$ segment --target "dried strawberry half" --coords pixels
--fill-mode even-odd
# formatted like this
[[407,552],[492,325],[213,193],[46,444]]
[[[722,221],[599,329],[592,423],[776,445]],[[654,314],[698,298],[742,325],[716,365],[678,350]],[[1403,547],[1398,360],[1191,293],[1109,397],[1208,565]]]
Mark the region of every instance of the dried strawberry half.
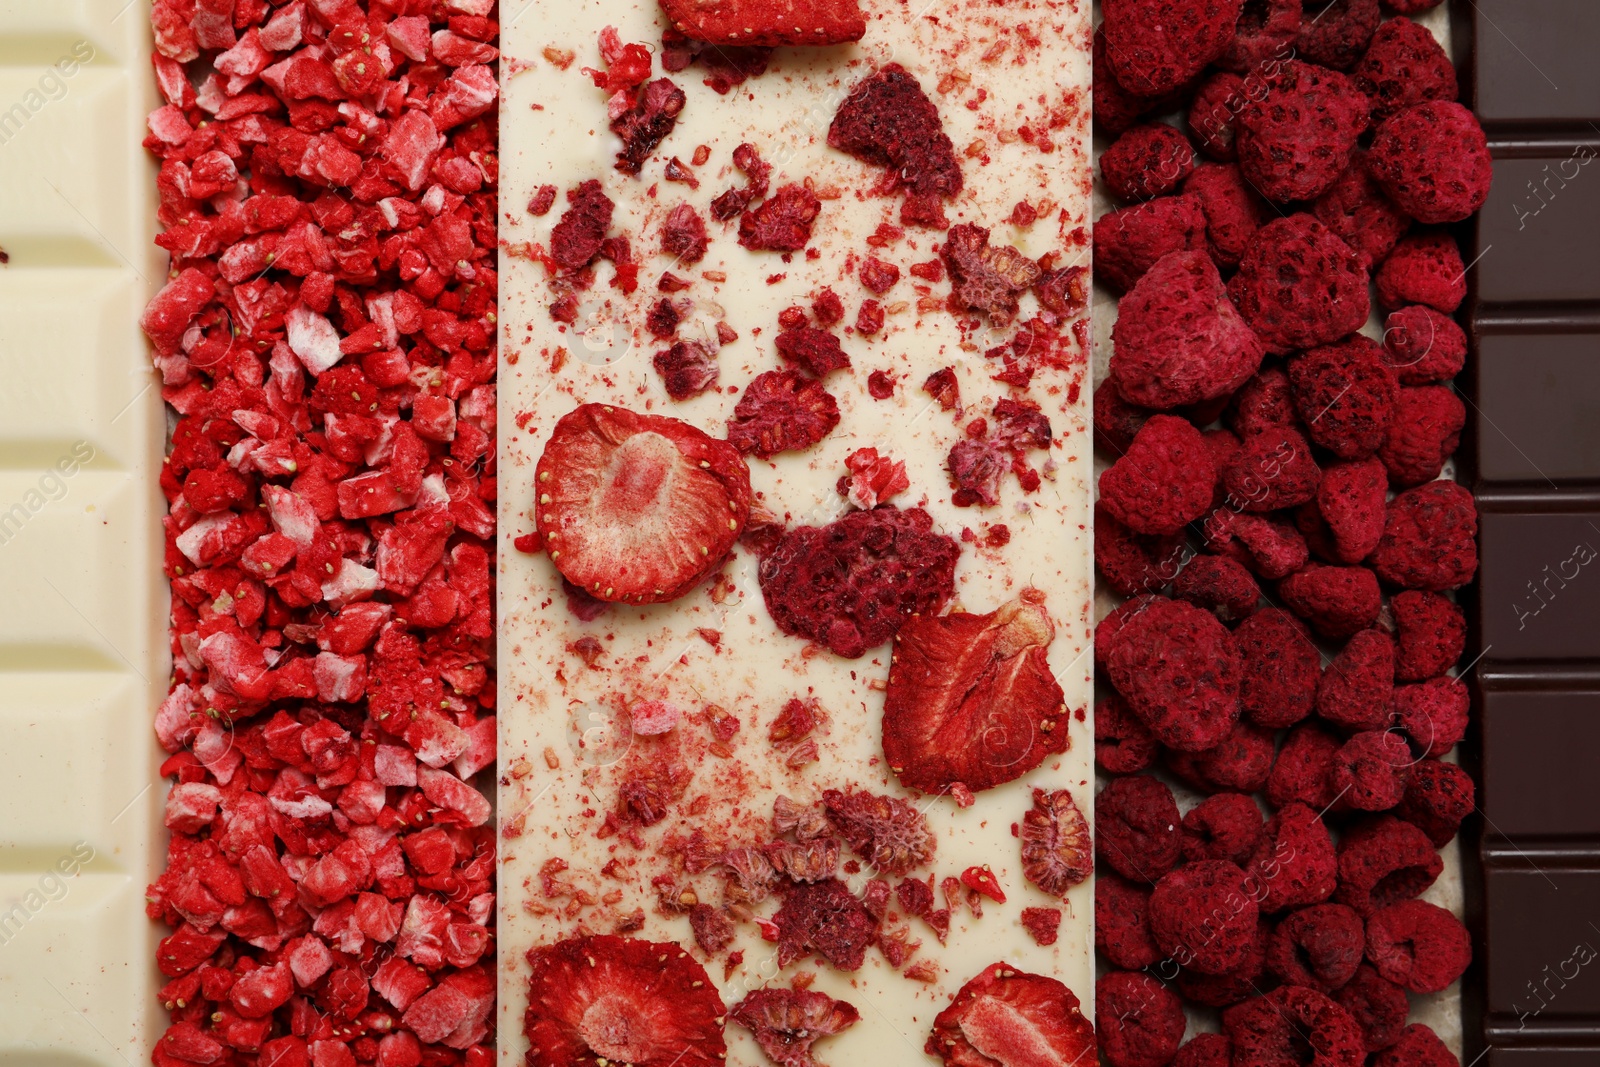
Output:
[[1023,816],[1020,831],[1022,865],[1025,877],[1045,893],[1058,898],[1088,878],[1093,869],[1093,847],[1087,822],[1066,789],[1049,792],[1036,788],[1033,792],[1033,807]]
[[530,950],[529,1004],[523,1028],[529,1042],[528,1067],[570,1067],[577,1064],[624,1063],[642,1067],[720,1067],[727,1055],[722,1023],[724,1004],[703,967],[680,946],[606,935],[573,938]]
[[747,519],[752,495],[748,469],[735,448],[682,421],[600,404],[586,404],[560,419],[537,465],[537,529],[554,565],[571,582],[600,600],[651,603],[669,601],[684,594],[719,565],[737,539]]
[[1048,754],[1064,752],[1068,744],[1064,694],[1049,667],[1047,653],[1055,631],[1038,591],[1027,590],[992,613],[911,618],[899,631],[891,661],[884,709],[883,744],[886,758],[904,786],[928,793],[944,793],[959,784],[975,793],[1015,779],[1035,769]]
[[769,0],[661,0],[662,7],[676,30],[697,41],[720,45],[763,46],[828,45],[861,40],[867,26],[856,0],[791,0],[777,4]]
[[1078,998],[1064,984],[1054,978],[1022,972],[998,961],[966,983],[936,1020],[924,1051],[939,1058],[949,1067],[972,1067],[976,1065],[1010,1067],[1087,1064],[1097,1063],[1094,1026],[1081,1014]]
[[764,1052],[781,1067],[821,1067],[810,1051],[813,1044],[821,1038],[841,1032],[859,1021],[859,1012],[851,1005],[820,992],[775,988],[753,991],[734,1007],[729,1015],[732,1020],[749,1029]]

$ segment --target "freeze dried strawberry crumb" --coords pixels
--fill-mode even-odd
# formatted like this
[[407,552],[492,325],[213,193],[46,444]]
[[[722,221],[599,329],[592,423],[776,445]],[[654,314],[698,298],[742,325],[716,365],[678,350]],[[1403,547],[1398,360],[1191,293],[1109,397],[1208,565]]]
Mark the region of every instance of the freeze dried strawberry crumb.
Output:
[[860,277],[863,285],[874,294],[881,296],[896,284],[900,276],[900,268],[869,255],[864,261],[860,269]]
[[855,507],[867,510],[874,508],[909,488],[910,484],[904,463],[879,454],[875,448],[856,449],[846,460],[849,475],[840,479],[839,490]]
[[895,377],[884,370],[877,370],[870,373],[868,377],[868,392],[875,400],[886,400],[892,397],[895,391]]
[[1081,1015],[1078,999],[1067,987],[1054,978],[1026,973],[999,961],[969,980],[935,1019],[923,1051],[942,1060],[949,1067],[992,1059],[985,1050],[1003,1054],[1025,1039],[1029,1051],[1037,1054],[1041,1063],[1073,1064],[1094,1056],[1095,1028]]
[[570,271],[582,270],[600,254],[601,244],[610,225],[615,204],[603,191],[598,180],[588,179],[567,194],[570,205],[551,232],[551,257],[559,265]]
[[951,228],[941,253],[951,275],[953,296],[963,307],[987,313],[996,324],[1009,323],[1018,312],[1018,296],[1029,289],[1040,277],[1041,267],[1011,246],[993,246],[989,244],[990,230],[971,224],[961,224]]
[[818,324],[824,327],[835,325],[843,319],[845,311],[842,300],[831,288],[825,288],[812,299],[811,311]]
[[819,1039],[841,1032],[859,1021],[859,1012],[851,1005],[818,992],[771,987],[750,993],[730,1011],[729,1018],[750,1030],[763,1050],[773,1062],[788,1067],[819,1067],[812,1053],[812,1045]]
[[828,331],[801,325],[784,329],[776,338],[775,345],[780,356],[814,378],[821,378],[834,371],[851,366],[849,357],[841,348],[838,338]]
[[936,107],[905,68],[891,63],[857,84],[840,107],[830,125],[827,144],[869,163],[889,169],[885,181],[891,189],[904,185],[909,195],[901,211],[904,222],[945,228],[939,200],[952,198],[962,190],[963,180],[952,144],[944,130]]
[[663,253],[674,257],[677,261],[688,264],[698,263],[703,259],[709,244],[704,220],[690,204],[682,203],[673,208],[663,225],[661,241]]
[[1042,891],[1052,896],[1061,897],[1072,887],[1087,879],[1093,869],[1092,846],[1087,822],[1067,790],[1045,791],[1036,788],[1033,792],[1033,807],[1023,815],[1020,834],[1023,875]]
[[809,448],[828,435],[839,422],[837,403],[820,383],[793,370],[778,370],[760,374],[747,386],[728,425],[728,441],[741,452],[766,458],[781,452]]
[[944,411],[953,410],[959,403],[959,384],[953,368],[947,367],[931,373],[923,384],[923,391],[935,400]]
[[1007,898],[995,875],[987,866],[972,866],[963,871],[960,880],[968,889],[999,903],[1004,903]]
[[655,353],[652,360],[653,366],[661,376],[668,393],[675,400],[685,400],[704,392],[716,385],[720,373],[716,355],[706,344],[694,340],[677,342],[669,349]]
[[747,249],[789,252],[801,250],[809,243],[813,224],[821,210],[821,202],[809,189],[797,183],[790,183],[780,187],[773,195],[755,207],[744,211],[740,223],[739,244]]
[[554,185],[544,184],[538,188],[528,204],[528,213],[536,217],[541,217],[547,214],[553,206],[556,199],[558,190]]
[[857,331],[865,335],[872,335],[878,333],[883,327],[885,320],[885,312],[881,304],[873,299],[866,299],[862,304],[858,312],[855,324]]
[[1019,920],[1035,943],[1043,947],[1053,946],[1057,942],[1062,916],[1059,908],[1028,907],[1022,910]]

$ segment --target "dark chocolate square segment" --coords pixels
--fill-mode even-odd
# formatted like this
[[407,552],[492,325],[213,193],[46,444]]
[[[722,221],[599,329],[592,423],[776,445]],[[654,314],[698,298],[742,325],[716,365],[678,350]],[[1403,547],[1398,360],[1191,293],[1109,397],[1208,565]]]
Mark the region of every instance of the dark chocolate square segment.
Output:
[[1477,421],[1478,475],[1484,484],[1509,483],[1600,482],[1600,334],[1531,334],[1490,334],[1479,339],[1477,410],[1469,414]]
[[1499,1031],[1507,1025],[1530,1027],[1570,1019],[1600,1016],[1600,893],[1600,870],[1581,870],[1550,866],[1526,869],[1491,869],[1485,874],[1488,952],[1488,1009]]
[[1548,126],[1600,121],[1600,65],[1594,61],[1593,43],[1600,38],[1600,5],[1591,0],[1473,0],[1477,71],[1476,106],[1485,125],[1515,124]]
[[1553,661],[1600,658],[1600,512],[1575,510],[1555,513],[1506,514],[1487,511],[1480,516],[1481,585],[1480,616],[1485,659],[1498,662]]
[[1600,753],[1600,691],[1523,691],[1487,690],[1482,695],[1480,711],[1484,741],[1479,803],[1486,817],[1485,834],[1522,843],[1574,840],[1586,836],[1600,838],[1600,809],[1593,792],[1596,753]]
[[1519,302],[1546,303],[1600,301],[1600,194],[1600,149],[1589,143],[1569,149],[1552,149],[1541,158],[1501,158],[1494,161],[1492,189],[1480,214],[1476,249],[1478,300],[1490,304]]

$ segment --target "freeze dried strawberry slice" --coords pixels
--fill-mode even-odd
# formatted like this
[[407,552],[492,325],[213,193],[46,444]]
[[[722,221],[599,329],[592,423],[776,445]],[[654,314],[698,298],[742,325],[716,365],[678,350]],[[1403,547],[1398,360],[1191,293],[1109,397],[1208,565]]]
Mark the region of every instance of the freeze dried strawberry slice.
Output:
[[924,1047],[928,1054],[939,1057],[949,1067],[973,1067],[977,1065],[1007,1067],[1045,1067],[1094,1063],[1096,1046],[1094,1027],[1081,1013],[1078,999],[1063,983],[1049,977],[1024,973],[1003,962],[996,962],[964,985],[946,1009],[935,1018],[933,1030]]
[[804,991],[773,987],[752,992],[731,1010],[729,1018],[750,1030],[764,1052],[781,1067],[821,1067],[810,1049],[818,1039],[841,1032],[859,1021],[859,1012],[851,1005],[820,992]]
[[702,966],[679,946],[605,935],[569,939],[530,950],[529,1006],[523,1024],[529,1042],[528,1067],[570,1067],[575,1064],[624,1063],[642,1067],[720,1067],[727,1054],[722,1026],[723,1002]]
[[900,875],[929,861],[934,853],[936,841],[922,812],[903,800],[862,790],[845,792],[831,789],[823,793],[824,808],[828,819],[857,855],[866,860],[876,872],[882,875]]
[[717,45],[764,46],[805,45],[828,45],[861,40],[867,26],[856,0],[661,0],[662,7],[675,29],[694,40]]
[[1063,691],[1051,672],[1046,655],[1055,631],[1038,591],[1029,590],[992,613],[912,617],[899,631],[889,673],[883,723],[884,753],[903,785],[925,792],[942,793],[959,784],[975,792],[1014,780],[1037,767],[1048,754],[1064,752],[1068,745]]
[[809,448],[828,435],[839,422],[840,416],[835,398],[819,383],[791,369],[763,373],[751,381],[737,405],[727,433],[728,442],[740,452],[766,458],[781,452]]
[[559,421],[537,466],[537,528],[554,564],[568,580],[601,600],[649,603],[668,601],[681,596],[717,567],[736,541],[748,516],[751,498],[749,471],[734,448],[679,420],[590,403],[574,410]]
[[1093,849],[1087,822],[1066,789],[1049,792],[1036,788],[1033,792],[1033,807],[1024,815],[1020,830],[1022,864],[1025,877],[1045,893],[1059,897],[1088,878],[1093,869]]

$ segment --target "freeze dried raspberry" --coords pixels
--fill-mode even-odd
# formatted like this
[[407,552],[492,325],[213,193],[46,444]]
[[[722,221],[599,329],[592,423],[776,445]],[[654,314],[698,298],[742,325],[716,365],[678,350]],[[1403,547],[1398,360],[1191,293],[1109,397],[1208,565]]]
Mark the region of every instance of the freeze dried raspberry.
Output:
[[1096,447],[1113,458],[1122,456],[1130,446],[1138,430],[1151,413],[1146,409],[1130,403],[1122,397],[1119,387],[1114,378],[1108,377],[1093,391],[1092,416]]
[[1380,305],[1394,310],[1410,304],[1423,304],[1448,315],[1455,312],[1466,296],[1465,268],[1456,241],[1448,233],[1428,232],[1411,235],[1400,241],[1378,269],[1375,278]]
[[804,249],[811,238],[813,224],[821,210],[821,201],[808,189],[799,183],[789,183],[778,188],[775,193],[755,207],[745,211],[740,220],[739,244],[747,249],[792,252]]
[[725,913],[702,902],[692,907],[689,916],[692,931],[696,944],[709,956],[715,956],[727,949],[734,939],[735,927]]
[[877,935],[879,923],[859,898],[836,878],[826,878],[813,883],[795,885],[785,890],[783,904],[773,919],[778,929],[778,958],[780,969],[815,952],[840,971],[855,971],[864,963],[866,949]]
[[1381,975],[1413,993],[1438,993],[1462,975],[1471,960],[1470,936],[1457,918],[1445,909],[1421,900],[1410,900],[1379,909],[1367,919],[1367,955]]
[[1454,320],[1426,305],[1412,305],[1392,312],[1386,320],[1383,342],[1387,362],[1396,372],[1402,385],[1419,385],[1450,380],[1460,373],[1465,363],[1467,344],[1465,333]]
[[1375,454],[1385,440],[1399,386],[1392,370],[1386,365],[1381,350],[1371,339],[1358,335],[1337,343],[1311,350],[1290,361],[1288,369],[1297,408],[1312,441],[1346,460],[1362,459]]
[[1460,1061],[1428,1025],[1416,1023],[1405,1027],[1394,1044],[1376,1055],[1370,1062],[1375,1067],[1460,1067]]
[[1430,758],[1420,760],[1413,768],[1404,799],[1394,810],[1395,815],[1423,830],[1436,847],[1444,847],[1456,834],[1462,821],[1475,809],[1475,786],[1469,774],[1457,765]]
[[1148,774],[1114,778],[1096,797],[1096,819],[1095,847],[1097,858],[1117,873],[1133,881],[1154,884],[1180,863],[1182,844],[1177,806],[1169,787]]
[[1231,1044],[1225,1035],[1217,1033],[1202,1033],[1194,1036],[1180,1048],[1172,1061],[1171,1067],[1230,1067],[1231,1055]]
[[1233,395],[1224,421],[1240,438],[1274,428],[1295,428],[1299,424],[1287,373],[1280,366],[1272,365],[1263,367]]
[[1459,587],[1470,582],[1477,568],[1477,512],[1471,493],[1455,482],[1438,481],[1404,491],[1390,502],[1383,536],[1370,561],[1378,577],[1395,586],[1439,592]]
[[1151,99],[1130,93],[1122,88],[1111,74],[1103,29],[1096,28],[1092,48],[1092,74],[1091,91],[1094,102],[1093,121],[1095,130],[1113,137],[1133,126],[1140,116],[1150,110]]
[[1382,463],[1375,459],[1333,463],[1325,470],[1316,501],[1317,512],[1326,524],[1334,542],[1335,553],[1339,562],[1356,563],[1370,555],[1381,539],[1385,513],[1388,477]]
[[[1242,440],[1226,427],[1203,431],[1203,437],[1213,460],[1213,464],[1219,474],[1229,466],[1238,455],[1242,447]],[[1191,421],[1201,424],[1201,418],[1196,412],[1202,406],[1206,415],[1211,415],[1210,409],[1217,406],[1221,399],[1200,406],[1188,408],[1184,413]],[[1213,493],[1213,503],[1220,505],[1227,502],[1220,480]],[[1214,417],[1207,417],[1205,421],[1214,421]]]
[[761,0],[725,0],[712,4],[687,0],[662,0],[662,8],[674,29],[695,41],[724,46],[758,46],[829,45],[861,40],[865,33],[866,25],[856,0],[815,0],[777,5]]
[[990,230],[965,222],[950,229],[940,253],[950,273],[953,297],[963,307],[988,314],[992,322],[998,325],[1009,323],[1017,314],[1019,296],[1035,284],[1042,272],[1038,264],[1010,245],[993,245],[989,244]]
[[1268,803],[1279,809],[1297,801],[1321,811],[1333,803],[1334,793],[1329,784],[1331,764],[1342,743],[1340,737],[1316,720],[1300,723],[1289,731],[1277,754],[1265,790]]
[[1412,226],[1412,220],[1393,203],[1372,176],[1368,168],[1366,151],[1358,149],[1342,174],[1311,206],[1312,214],[1350,247],[1362,268],[1369,271],[1384,260]]
[[1297,214],[1270,222],[1257,231],[1241,260],[1239,272],[1227,287],[1242,316],[1269,352],[1278,353],[1328,344],[1353,332],[1366,322],[1369,310],[1368,276],[1355,253],[1330,230],[1310,215]]
[[841,348],[837,337],[830,332],[806,326],[782,330],[775,340],[775,347],[782,358],[815,378],[821,378],[835,370],[847,368],[851,365],[849,357]]
[[898,282],[900,275],[899,267],[881,260],[874,256],[868,256],[860,267],[859,274],[863,286],[876,295],[882,296]]
[[869,863],[873,870],[883,875],[897,876],[931,861],[936,844],[925,817],[918,809],[898,798],[853,790],[846,792],[830,789],[823,792],[823,805],[830,823],[854,852]]
[[[1181,536],[1154,537],[1134,534],[1109,514],[1104,507],[1097,505],[1095,510],[1094,553],[1095,562],[1110,589],[1122,596],[1131,596],[1164,588],[1171,581],[1184,553]],[[1236,598],[1240,591],[1235,587]]]
[[1313,564],[1281,581],[1277,590],[1287,607],[1310,624],[1317,634],[1341,641],[1377,621],[1381,602],[1376,573],[1364,567],[1338,567]]
[[1348,732],[1386,729],[1392,720],[1394,644],[1388,632],[1377,628],[1368,628],[1355,633],[1323,673],[1316,695],[1316,711],[1321,718]]
[[1219,58],[1231,45],[1241,8],[1240,0],[1115,0],[1105,5],[1102,29],[1105,36],[1108,65],[1118,84],[1132,94],[1147,97],[1161,96],[1189,83],[1210,63]]
[[1328,831],[1317,812],[1304,804],[1293,803],[1284,807],[1268,821],[1262,841],[1247,870],[1253,881],[1252,894],[1259,894],[1260,909],[1265,915],[1322,902],[1333,896],[1337,883],[1337,859]]
[[1372,102],[1374,120],[1380,122],[1408,107],[1428,100],[1455,101],[1459,92],[1454,65],[1431,31],[1403,16],[1383,22],[1372,37],[1370,47],[1352,73],[1356,83]]
[[[1265,91],[1249,97],[1237,117],[1237,162],[1246,179],[1267,199],[1280,202],[1312,200],[1324,193],[1347,167],[1358,138],[1369,128],[1370,103],[1350,78],[1331,70],[1296,60],[1285,60],[1274,73],[1264,78]],[[1272,5],[1298,13],[1296,0],[1268,0]]]
[[[1362,57],[1369,47],[1381,18],[1378,0],[1335,0],[1308,21],[1303,21],[1295,43],[1296,51],[1310,61],[1338,71],[1349,71]],[[1358,78],[1358,86],[1371,97],[1373,91]]]
[[1217,65],[1236,73],[1261,77],[1260,70],[1276,70],[1285,57],[1294,55],[1293,46],[1301,25],[1301,5],[1299,0],[1254,0],[1244,5],[1235,30],[1235,37],[1229,48],[1217,61]]
[[1186,180],[1182,189],[1185,194],[1198,197],[1204,214],[1207,251],[1220,269],[1232,269],[1238,266],[1256,231],[1273,216],[1271,207],[1246,181],[1236,165],[1208,163],[1200,165]]
[[1026,878],[1046,894],[1059,898],[1088,878],[1093,869],[1091,838],[1087,822],[1066,789],[1049,792],[1036,788],[1033,792],[1033,806],[1024,814],[1019,832],[1023,873]]
[[1151,266],[1122,300],[1113,330],[1114,348],[1109,369],[1124,399],[1160,411],[1229,395],[1258,370],[1263,353],[1262,344],[1231,303],[1213,261],[1203,252],[1170,253]]
[[1171,252],[1203,250],[1206,246],[1206,217],[1198,197],[1186,195],[1164,197],[1110,213],[1095,221],[1093,229],[1093,258],[1096,279],[1123,291],[1128,291],[1155,262]]
[[675,400],[685,400],[698,395],[715,386],[720,375],[716,355],[708,346],[698,341],[678,341],[668,349],[655,353],[651,362],[662,379],[668,394]]
[[1475,116],[1459,103],[1429,100],[1397,112],[1378,127],[1367,161],[1375,178],[1401,210],[1427,225],[1462,221],[1478,211],[1486,201],[1493,170],[1486,138]]
[[1130,970],[1138,970],[1158,961],[1162,957],[1150,934],[1148,924],[1148,903],[1151,892],[1150,887],[1129,881],[1114,873],[1102,870],[1095,879],[1094,934],[1096,947],[1114,966]]
[[727,432],[728,441],[741,452],[766,458],[784,451],[800,451],[811,447],[828,435],[839,422],[840,417],[835,399],[820,383],[793,370],[766,371],[751,381],[738,402]]
[[1156,943],[1167,955],[1195,973],[1216,975],[1230,972],[1245,964],[1259,919],[1256,903],[1245,891],[1245,873],[1235,864],[1222,860],[1199,860],[1184,865],[1162,877],[1156,885],[1149,904],[1150,927]]
[[633,1063],[666,1063],[678,1055],[680,1063],[718,1064],[726,1054],[722,1028],[723,1003],[703,967],[678,946],[604,935],[570,939],[530,950],[529,1004],[524,1021],[530,1067],[555,1067],[593,1057]]
[[1189,862],[1204,860],[1225,860],[1242,868],[1258,848],[1264,829],[1264,819],[1254,800],[1245,793],[1221,792],[1207,798],[1187,812],[1182,819],[1182,846],[1184,855]]
[[1373,730],[1354,734],[1334,755],[1329,772],[1329,786],[1335,792],[1339,805],[1362,811],[1384,811],[1393,808],[1403,797],[1412,759],[1408,745],[1402,737],[1386,730]]
[[841,105],[829,127],[828,144],[863,161],[889,169],[885,180],[893,186],[904,185],[910,191],[901,214],[907,223],[930,224],[942,229],[939,199],[954,197],[963,188],[963,178],[949,137],[945,134],[938,111],[912,75],[899,65],[891,63],[859,82]]
[[1405,1026],[1410,1007],[1409,999],[1402,988],[1384,978],[1368,963],[1362,963],[1351,981],[1333,994],[1334,999],[1349,1012],[1362,1032],[1366,1052],[1375,1052],[1393,1045]]
[[851,1005],[820,992],[769,987],[751,992],[729,1011],[729,1018],[750,1030],[761,1048],[773,1062],[784,1067],[818,1067],[819,1062],[813,1057],[812,1046],[817,1040],[844,1031],[860,1020],[859,1012]]
[[1165,985],[1146,973],[1113,972],[1099,976],[1096,982],[1095,1010],[1100,1058],[1109,1067],[1163,1067],[1171,1061],[1181,1043],[1187,1024],[1180,998]]
[[1138,125],[1125,132],[1105,150],[1100,159],[1101,177],[1107,189],[1114,195],[1126,200],[1143,201],[1162,196],[1175,190],[1195,167],[1195,151],[1185,135],[1173,126],[1157,122]]
[[1436,593],[1420,591],[1403,591],[1391,598],[1390,607],[1396,626],[1396,680],[1403,682],[1416,682],[1443,674],[1460,659],[1465,645],[1465,621],[1463,612],[1457,605]]
[[1058,939],[1061,920],[1061,910],[1056,908],[1028,907],[1021,910],[1019,920],[1035,943],[1043,947],[1054,945]]
[[1335,898],[1365,917],[1380,909],[1418,897],[1436,881],[1443,869],[1443,862],[1425,833],[1409,823],[1386,814],[1359,822],[1344,833],[1338,849],[1339,887]]
[[[990,614],[915,615],[900,627],[890,665],[883,719],[883,754],[903,785],[923,792],[938,793],[960,786],[974,793],[1013,780],[1037,768],[1049,754],[1065,751],[1068,742],[1063,694],[1050,669],[1047,652],[1056,632],[1038,591],[1028,589]],[[943,597],[949,594],[949,571],[945,571]]]
[[663,224],[661,240],[662,252],[683,263],[692,264],[700,262],[705,256],[709,243],[705,223],[700,214],[690,204],[682,203],[673,208]]
[[869,511],[851,512],[824,528],[804,526],[788,532],[762,560],[758,576],[768,611],[783,632],[824,643],[837,654],[853,659],[891,638],[912,615],[932,615],[941,609],[953,592],[953,574],[960,547],[954,540],[934,532],[931,516],[920,508],[901,510],[886,506]]
[[1295,507],[1315,497],[1321,478],[1321,472],[1311,454],[1310,446],[1296,430],[1278,426],[1246,437],[1232,462],[1220,471],[1222,485],[1227,491],[1230,504],[1243,511],[1264,512]]
[[1273,764],[1274,740],[1270,731],[1242,722],[1237,724],[1221,742],[1201,752],[1192,753],[1171,751],[1167,752],[1167,765],[1175,777],[1198,790],[1207,793],[1228,790],[1251,792],[1261,789],[1266,783]]
[[1365,933],[1362,918],[1353,909],[1341,904],[1321,904],[1292,912],[1275,929],[1267,949],[1267,965],[1286,985],[1307,987],[1329,994],[1348,983],[1364,959]]
[[1191,423],[1175,416],[1156,415],[1142,426],[1126,453],[1101,475],[1099,482],[1100,502],[1108,514],[1136,533],[1154,536],[1170,536],[1206,513],[1210,506],[1216,474],[1205,441]]
[[1094,716],[1095,756],[1098,766],[1112,774],[1133,773],[1147,769],[1154,761],[1157,751],[1157,743],[1144,726],[1116,693],[1112,692],[1097,702]]
[[1082,1016],[1076,995],[1055,978],[1025,973],[1003,962],[996,962],[967,982],[935,1020],[923,1051],[942,1060],[947,1067],[957,1067],[1021,1055],[1036,1056],[1039,1063],[1075,1064],[1093,1057],[1096,1045],[1095,1027]]
[[610,129],[621,139],[623,148],[616,155],[615,169],[625,174],[637,175],[656,148],[672,131],[686,103],[686,97],[682,90],[668,78],[660,78],[648,83],[633,93],[632,103],[625,110],[617,111],[617,97],[612,98]]
[[215,285],[205,272],[195,267],[189,267],[167,282],[141,315],[140,325],[160,355],[170,356],[179,352],[182,341],[190,326],[216,294]]
[[1266,607],[1258,610],[1238,625],[1233,635],[1241,666],[1239,697],[1243,717],[1258,725],[1270,728],[1290,727],[1310,714],[1320,674],[1320,654],[1300,623],[1289,613],[1277,607]]
[[550,253],[555,263],[570,271],[580,271],[600,255],[602,242],[613,218],[614,203],[603,191],[599,180],[589,179],[567,193],[570,205],[551,232]]
[[1152,605],[1167,599],[1156,595],[1138,595],[1130,598],[1114,608],[1097,622],[1095,629],[1094,654],[1096,665],[1102,669],[1108,669],[1111,655],[1119,640],[1121,629],[1127,621],[1140,615]]
[[1417,486],[1438,478],[1446,461],[1456,452],[1466,420],[1465,406],[1457,393],[1445,386],[1427,385],[1400,388],[1386,440],[1378,454],[1388,472],[1390,484],[1398,488]]
[[[1222,975],[1207,975],[1179,967],[1173,984],[1186,1000],[1203,1007],[1223,1008],[1252,997],[1259,997],[1264,989],[1272,987],[1273,979],[1265,970],[1265,949],[1271,930],[1270,924],[1263,918],[1259,923],[1251,943],[1246,963],[1236,970]],[[1164,970],[1169,973],[1173,969],[1170,962]]]
[[1186,603],[1158,599],[1124,624],[1110,653],[1108,668],[1113,683],[1135,713],[1161,743],[1181,751],[1201,751],[1213,747],[1226,737],[1239,716],[1238,692],[1241,666],[1229,632],[1211,614]]
[[1308,1062],[1320,1067],[1355,1067],[1364,1060],[1362,1033],[1352,1016],[1336,1002],[1314,989],[1286,985],[1261,997],[1250,999],[1227,1009],[1222,1016],[1222,1025],[1232,1044],[1234,1067],[1275,1067],[1280,1064]]
[[1253,613],[1260,598],[1260,590],[1249,571],[1228,557],[1199,555],[1190,560],[1173,580],[1173,597],[1213,611],[1222,622],[1235,622]]
[[1222,162],[1232,162],[1237,158],[1235,125],[1238,112],[1245,104],[1245,80],[1232,72],[1218,71],[1202,81],[1189,104],[1187,121],[1195,142],[1209,158]]

